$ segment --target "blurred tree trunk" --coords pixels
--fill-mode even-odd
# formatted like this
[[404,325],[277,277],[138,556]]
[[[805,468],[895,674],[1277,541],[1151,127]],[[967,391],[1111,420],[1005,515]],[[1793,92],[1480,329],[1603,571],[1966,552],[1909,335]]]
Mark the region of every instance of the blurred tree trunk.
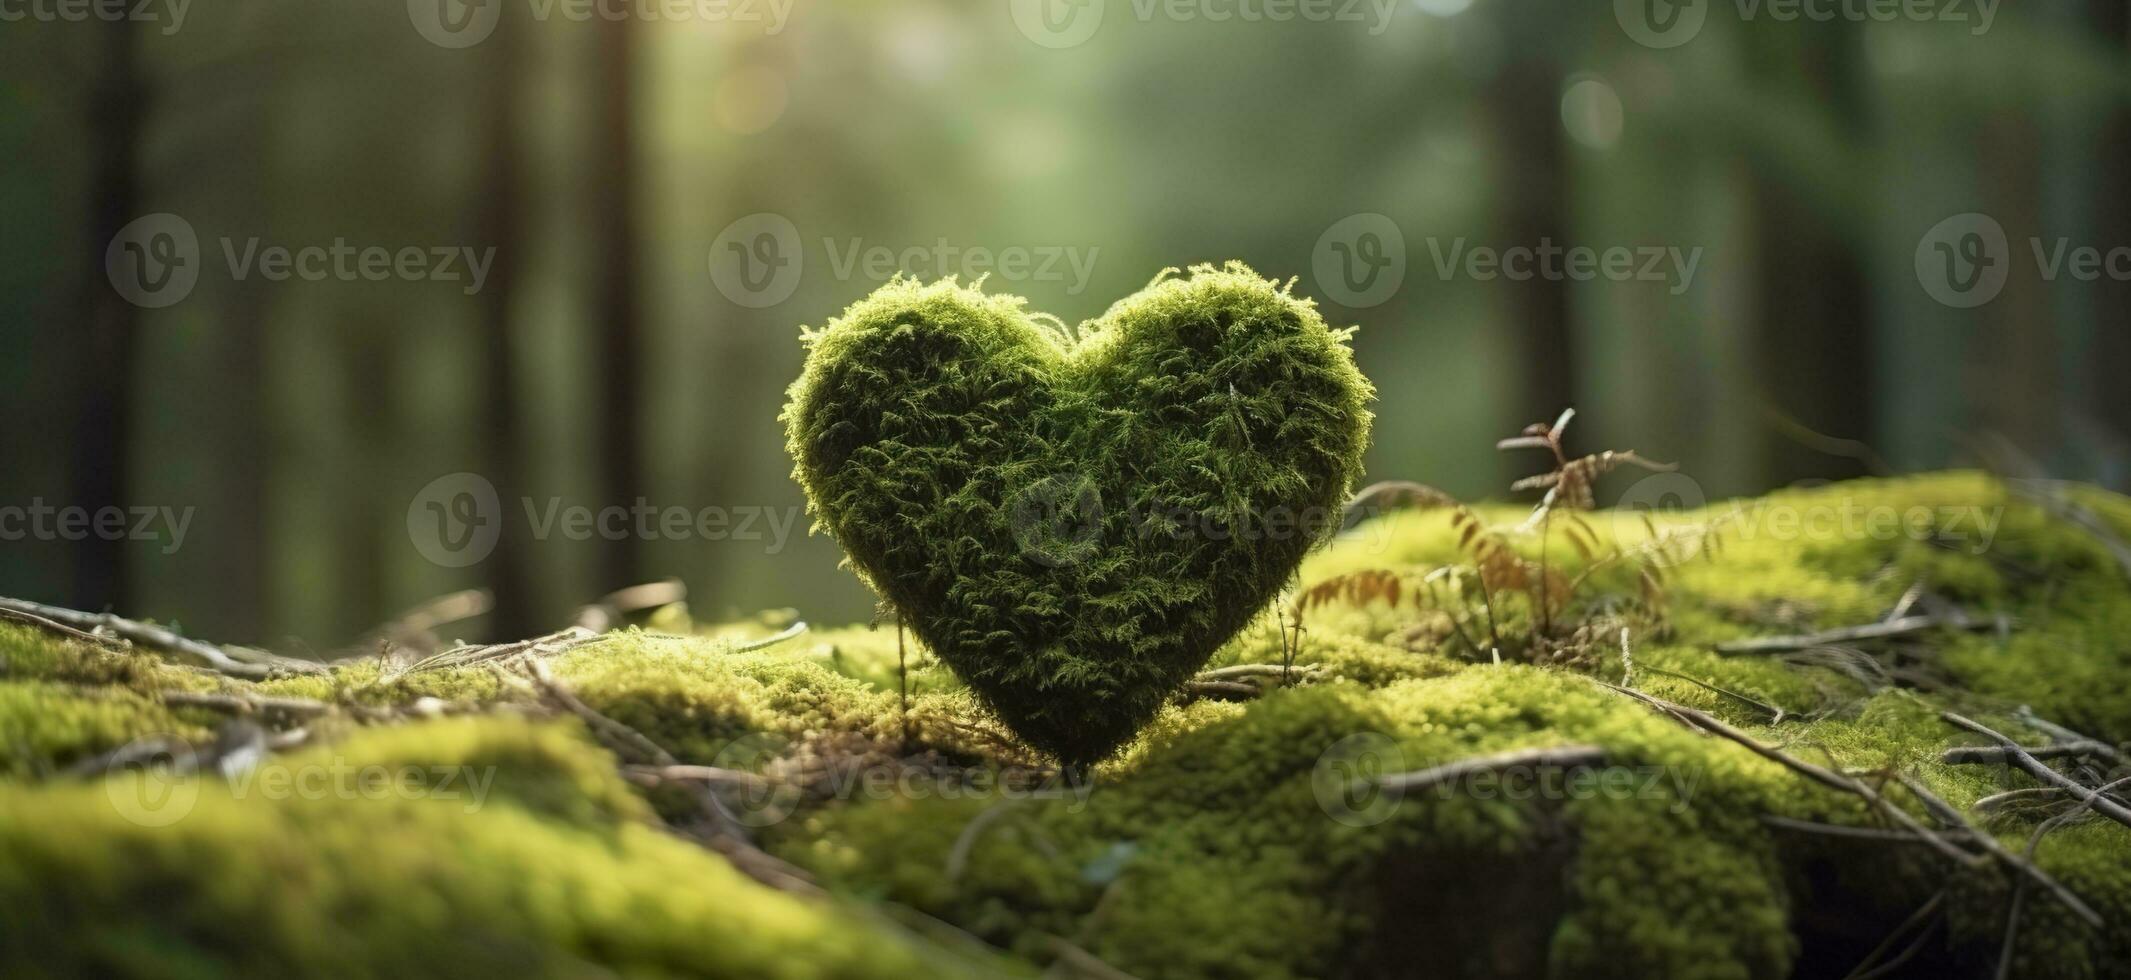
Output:
[[[637,389],[642,361],[642,328],[637,284],[638,242],[634,188],[637,177],[634,113],[634,36],[630,18],[602,20],[596,27],[597,107],[592,116],[590,159],[594,162],[591,201],[593,219],[592,254],[598,257],[591,322],[597,335],[595,372],[597,377],[596,476],[601,506],[631,507],[643,493],[641,404]],[[639,543],[629,534],[603,543],[596,569],[599,591],[631,585],[638,573]]]
[[[2124,381],[2125,365],[2131,365],[2131,282],[2105,277],[2095,284],[2091,355],[2085,359],[2091,403],[2089,413],[2107,444],[2102,447],[2110,455],[2099,475],[2121,490],[2131,483],[2131,460],[2123,456],[2131,447],[2131,385]],[[2131,102],[2118,93],[2097,140],[2094,172],[2097,181],[2095,206],[2097,245],[2107,248],[2131,245],[2131,154]],[[2089,0],[2090,20],[2103,42],[2116,52],[2119,66],[2131,65],[2131,4],[2123,0]]]
[[2039,148],[2043,139],[2026,109],[1989,114],[1978,131],[1977,161],[1984,210],[2005,228],[2013,270],[1998,298],[1977,311],[1983,323],[1977,348],[1967,360],[1967,390],[1974,394],[1976,417],[1969,422],[1980,432],[2002,436],[2027,457],[2049,464],[2060,446],[2063,413],[2056,311],[2051,310],[2051,289],[2027,263],[2028,241],[2045,233]]
[[393,607],[385,547],[394,514],[384,505],[385,495],[376,491],[385,483],[377,475],[393,456],[395,428],[391,411],[397,386],[398,344],[379,341],[390,334],[389,324],[396,319],[391,307],[359,302],[336,327],[349,431],[353,451],[339,463],[342,473],[335,511],[339,526],[335,556],[341,582],[331,635],[347,637],[380,621]]
[[267,383],[267,296],[260,286],[240,282],[220,311],[224,336],[220,359],[220,382],[229,397],[218,428],[226,441],[219,508],[229,517],[214,524],[225,539],[217,543],[222,555],[211,599],[237,627],[222,635],[266,640],[268,612],[267,579],[271,550],[267,532],[270,482],[273,474],[276,414],[270,408],[270,389]]
[[500,641],[522,638],[538,633],[523,533],[515,533],[511,522],[525,490],[525,441],[516,386],[519,339],[514,324],[513,307],[522,252],[524,216],[522,158],[525,151],[519,132],[524,87],[522,23],[506,15],[482,49],[488,60],[481,114],[485,122],[476,241],[495,249],[492,267],[479,298],[484,399],[481,421],[487,476],[498,492],[504,528],[486,562],[487,580],[495,601],[490,619],[492,636]]
[[[71,443],[72,499],[65,503],[94,511],[127,505],[135,403],[135,371],[139,310],[113,289],[104,274],[107,245],[139,214],[138,163],[147,93],[141,78],[134,24],[121,20],[93,25],[100,34],[101,66],[89,100],[89,204],[78,325],[83,335],[74,383],[81,402]],[[79,608],[128,610],[133,601],[125,541],[91,537],[71,547],[75,557],[71,603]]]
[[[1495,209],[1498,248],[1538,247],[1547,242],[1564,247],[1570,244],[1567,149],[1561,113],[1564,74],[1552,52],[1552,12],[1532,4],[1502,5],[1505,60],[1485,93],[1500,172]],[[1535,277],[1525,281],[1500,280],[1497,284],[1506,297],[1515,374],[1512,392],[1516,413],[1507,431],[1533,421],[1550,420],[1576,400],[1574,374],[1578,351],[1573,336],[1568,282],[1561,278]]]
[[1750,201],[1756,298],[1748,348],[1771,425],[1762,449],[1761,481],[1770,487],[1813,478],[1836,479],[1862,475],[1868,468],[1851,450],[1828,440],[1874,441],[1875,336],[1857,218],[1847,194],[1868,195],[1875,178],[1863,169],[1870,157],[1857,31],[1839,26],[1792,30],[1757,24],[1745,41],[1762,99],[1817,106],[1827,125],[1825,152],[1846,156],[1833,168],[1839,187],[1815,183],[1829,161],[1803,159],[1808,150],[1766,142],[1753,149]]

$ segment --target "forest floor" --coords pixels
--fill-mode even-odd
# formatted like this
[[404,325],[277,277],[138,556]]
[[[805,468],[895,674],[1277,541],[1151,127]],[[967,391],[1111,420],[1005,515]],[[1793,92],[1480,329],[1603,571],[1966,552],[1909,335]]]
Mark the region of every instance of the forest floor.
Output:
[[805,630],[780,613],[741,623],[697,623],[655,587],[593,608],[569,631],[505,646],[445,646],[418,615],[348,660],[316,666],[15,603],[0,617],[0,974],[47,975],[987,976],[1047,973],[1101,977],[1543,976],[2131,976],[2131,767],[2131,501],[2088,488],[1952,473],[1791,491],[1681,514],[1555,513],[1543,534],[1524,527],[1529,508],[1434,505],[1362,521],[1306,562],[1291,596],[1224,648],[1139,738],[1090,771],[1062,771],[1014,741],[945,669],[893,624]]

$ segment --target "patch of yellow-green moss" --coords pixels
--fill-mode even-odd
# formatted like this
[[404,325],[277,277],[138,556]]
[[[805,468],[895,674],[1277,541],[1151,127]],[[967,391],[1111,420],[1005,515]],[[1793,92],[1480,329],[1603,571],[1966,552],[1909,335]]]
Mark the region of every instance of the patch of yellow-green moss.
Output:
[[[712,977],[983,975],[972,963],[915,940],[861,911],[774,892],[743,877],[719,857],[640,823],[641,810],[605,767],[604,754],[563,734],[508,721],[427,723],[272,762],[295,774],[278,793],[264,771],[245,781],[122,772],[102,783],[41,789],[0,785],[0,909],[0,971],[12,976],[69,975],[499,975],[571,977],[600,974]],[[409,766],[493,780],[485,800],[406,791],[408,783],[362,783],[364,770],[396,772]],[[127,801],[173,794],[182,812],[140,810]],[[582,791],[584,803],[565,801],[566,790]]]
[[[1772,977],[1848,968],[1916,908],[1943,891],[1946,919],[1921,962],[1994,963],[2015,881],[1997,865],[1959,866],[1921,845],[1837,838],[1774,826],[1764,818],[1881,827],[1858,798],[1820,787],[1730,741],[1703,736],[1570,670],[1479,661],[1440,630],[1410,630],[1431,609],[1334,603],[1310,609],[1300,645],[1289,649],[1271,619],[1248,627],[1207,665],[1284,662],[1317,668],[1309,685],[1246,702],[1173,702],[1097,771],[1093,789],[1027,797],[988,785],[985,775],[1042,760],[1007,741],[960,683],[913,640],[898,654],[894,627],[819,630],[771,647],[737,651],[733,635],[674,637],[628,630],[551,660],[554,674],[594,708],[638,729],[688,762],[745,764],[720,753],[738,737],[836,734],[866,749],[868,764],[908,751],[891,784],[843,783],[757,831],[767,845],[855,902],[889,899],[933,914],[1040,965],[1069,943],[1139,976],[1515,975]],[[1873,774],[1911,773],[1958,809],[2027,780],[1998,768],[1944,765],[1943,750],[1972,740],[1938,719],[1953,707],[2026,739],[2017,706],[2110,741],[2131,737],[2131,585],[2097,538],[1973,473],[1850,483],[1651,518],[1660,531],[1714,525],[1713,549],[1669,570],[1661,616],[1634,621],[1626,658],[1608,635],[1594,672],[1715,715],[1812,762]],[[702,893],[751,888],[712,857],[647,830],[647,810],[573,721],[463,720],[364,730],[342,719],[286,765],[359,757],[386,766],[469,765],[497,770],[486,806],[468,814],[436,801],[275,803],[203,791],[201,811],[270,841],[261,850],[354,918],[322,934],[343,943],[358,932],[457,964],[409,923],[475,929],[484,966],[562,973],[583,962],[642,972],[690,972],[673,964],[741,962],[798,934],[826,945],[792,960],[833,974],[852,948],[910,951],[903,940],[764,892],[764,903],[790,912],[759,946],[691,918]],[[156,690],[228,688],[373,706],[432,696],[474,711],[525,698],[486,666],[388,676],[373,664],[249,685],[0,625],[0,731],[9,732],[11,779],[174,725],[205,736],[217,717],[155,704]],[[1,897],[61,873],[132,885],[99,846],[243,909],[273,892],[248,870],[226,887],[186,876],[195,861],[231,860],[237,844],[212,828],[173,844],[89,813],[102,789],[49,778],[42,789],[0,788],[49,830],[0,829]],[[2111,923],[2097,932],[2031,886],[2023,899],[2018,976],[2125,976],[2131,946],[2131,830],[2094,821],[2056,831],[2036,859]],[[1935,685],[1870,689],[1853,675],[1776,656],[1719,654],[1719,642],[1873,622],[1915,586],[1980,618],[2007,617],[2008,630],[1935,630],[1915,640]],[[262,952],[231,951],[226,931],[161,908],[97,925],[85,910],[130,907],[121,891],[66,892],[42,929],[159,950],[204,970],[316,953],[305,912],[271,909]],[[1556,788],[1513,799],[1482,781],[1391,800],[1349,777],[1411,771],[1487,753],[1573,743],[1600,746],[1607,765],[1568,772]],[[1446,513],[1400,513],[1359,526],[1305,564],[1300,585],[1371,567],[1417,576],[1464,559]],[[1642,543],[1643,519],[1590,516],[1602,546]],[[2120,530],[2131,530],[2131,502],[2081,490],[2077,499]],[[353,839],[393,841],[373,880],[339,883],[360,873]],[[382,888],[420,879],[414,911],[372,908]],[[1634,576],[1612,568],[1592,578],[1593,596],[1634,593]],[[2032,821],[1988,824],[2011,849],[2025,848]],[[666,892],[687,892],[671,914],[632,911]],[[523,875],[533,893],[502,895],[497,881]],[[1491,507],[1487,519],[1515,525],[1525,508]],[[361,963],[398,969],[400,953],[384,949]],[[1560,547],[1550,557],[1574,571],[1581,558]],[[503,915],[541,930],[480,924]],[[18,871],[5,854],[43,855]]]

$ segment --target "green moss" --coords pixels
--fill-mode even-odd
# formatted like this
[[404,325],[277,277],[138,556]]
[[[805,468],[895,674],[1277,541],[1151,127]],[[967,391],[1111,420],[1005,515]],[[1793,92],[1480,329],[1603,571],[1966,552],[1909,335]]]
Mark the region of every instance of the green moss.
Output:
[[[650,831],[646,808],[572,721],[455,720],[381,729],[320,728],[321,745],[272,764],[493,769],[485,805],[466,813],[462,800],[272,801],[207,782],[193,817],[153,833],[112,819],[102,786],[1,785],[0,856],[0,908],[31,910],[24,922],[0,921],[0,952],[51,936],[63,967],[171,974],[285,969],[343,949],[349,974],[442,969],[689,974],[770,960],[807,975],[851,973],[861,952],[908,966],[933,952],[844,909],[888,899],[929,912],[1039,965],[1056,959],[1060,939],[1147,978],[1480,975],[1772,977],[1845,973],[1916,908],[1943,890],[1946,917],[1915,966],[1939,974],[1994,965],[2015,883],[1997,866],[1962,867],[1923,847],[1839,838],[1771,826],[1763,817],[1879,827],[1862,803],[1561,669],[1475,663],[1455,648],[1388,642],[1426,610],[1334,604],[1313,610],[1296,663],[1321,666],[1316,683],[1241,703],[1168,700],[1098,769],[1093,793],[1017,798],[983,779],[1031,758],[917,641],[909,644],[911,713],[902,716],[893,629],[831,629],[761,651],[734,653],[730,641],[624,632],[550,662],[583,699],[697,763],[750,763],[718,755],[733,738],[762,732],[794,739],[781,767],[839,756],[901,780],[818,789],[759,839],[845,896],[847,905],[796,904],[735,878],[718,858]],[[1710,712],[1805,759],[1859,772],[1910,772],[1959,809],[2025,778],[1939,760],[1945,747],[1970,741],[1937,717],[1952,706],[2025,739],[2015,706],[2114,740],[2131,730],[2131,588],[2099,543],[1972,473],[1832,486],[1655,520],[1679,528],[1730,514],[1713,556],[1672,569],[1663,619],[1636,627],[1633,686]],[[30,733],[6,775],[37,773],[157,726],[213,723],[197,711],[166,713],[142,689],[212,680],[141,657],[72,649],[40,635],[1,632],[0,731]],[[2131,956],[2131,836],[2113,822],[2064,827],[2041,845],[2037,860],[2109,921],[2097,932],[2031,888],[2024,902],[2016,974],[2045,977],[2125,976]],[[1940,686],[1868,688],[1842,673],[1772,657],[1717,654],[1719,641],[1874,621],[1916,583],[1976,614],[2017,619],[2011,633],[1932,631],[1911,652]],[[1347,777],[1418,769],[1486,753],[1568,743],[1599,745],[1608,761],[1527,796],[1481,780],[1392,800]],[[1398,514],[1356,529],[1304,563],[1302,585],[1360,567],[1417,575],[1462,558],[1443,514]],[[351,665],[327,675],[232,686],[365,704],[433,696],[475,707],[521,698],[484,668],[380,679],[375,666]],[[1279,663],[1284,651],[1272,624],[1261,620],[1228,639],[1207,664]],[[1930,511],[1918,534],[1845,533],[1842,513]],[[1999,507],[1988,547],[1968,549],[1949,516]],[[1605,540],[1641,541],[1642,521],[1593,517]],[[2032,821],[1990,824],[2010,848],[2025,848]],[[2120,497],[2080,496],[2112,522],[2131,516]],[[1781,509],[1838,523],[1785,531]],[[1610,645],[1598,672],[1617,681],[1623,665]],[[1741,697],[1784,708],[1780,725]],[[1522,520],[1515,507],[1485,509],[1492,520]]]
[[1208,657],[1271,601],[1304,553],[1337,518],[1367,440],[1369,385],[1353,365],[1345,333],[1328,328],[1310,302],[1234,264],[1161,279],[1080,329],[1078,340],[1045,328],[1014,298],[943,282],[893,281],[808,338],[809,356],[785,414],[792,454],[820,527],[836,537],[859,572],[1020,737],[1070,762],[1092,762],[1124,743]]
[[[626,819],[594,834],[554,818],[547,790],[528,790],[528,782],[585,780],[590,765],[547,735],[470,725],[424,725],[352,747],[346,765],[397,757],[429,737],[443,758],[498,767],[497,794],[472,813],[459,801],[380,795],[350,803],[345,790],[268,799],[256,781],[248,792],[211,780],[181,780],[158,788],[192,798],[179,820],[164,826],[145,826],[114,801],[138,798],[153,775],[121,772],[107,784],[32,791],[0,786],[0,909],[0,971],[12,976],[145,975],[176,977],[299,975],[363,976],[416,975],[827,977],[977,975],[970,966],[855,913],[773,892],[742,877],[720,858]],[[321,756],[300,756],[287,764],[314,771],[332,763]],[[622,792],[612,785],[592,794],[620,804]]]
[[139,738],[160,734],[197,738],[203,732],[195,726],[180,721],[158,703],[123,687],[85,688],[40,681],[0,682],[0,777],[44,776]]
[[683,758],[710,760],[732,740],[757,733],[793,736],[815,731],[884,735],[894,727],[895,698],[862,682],[837,674],[803,655],[777,650],[733,654],[726,645],[632,632],[569,652],[555,661],[554,672],[593,708],[640,731]]
[[10,621],[0,619],[0,679],[33,678],[88,685],[123,686],[144,693],[157,690],[209,690],[216,684],[213,677],[172,664],[145,650],[116,651],[81,642]]

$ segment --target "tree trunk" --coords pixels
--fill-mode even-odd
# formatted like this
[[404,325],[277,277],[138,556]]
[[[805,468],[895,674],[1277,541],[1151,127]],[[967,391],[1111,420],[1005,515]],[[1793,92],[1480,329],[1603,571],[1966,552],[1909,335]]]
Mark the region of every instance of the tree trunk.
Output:
[[[597,382],[596,469],[601,506],[631,507],[643,493],[640,422],[641,403],[637,389],[643,353],[637,279],[638,257],[634,186],[636,171],[633,83],[635,38],[627,18],[598,24],[596,85],[600,100],[592,124],[593,189],[593,249],[600,261],[593,290]],[[626,534],[619,540],[604,542],[597,568],[599,590],[619,588],[631,583],[638,574],[639,541]]]
[[[1505,32],[1509,61],[1501,67],[1487,94],[1500,173],[1497,181],[1496,225],[1500,248],[1538,247],[1547,242],[1566,247],[1569,243],[1567,150],[1560,109],[1563,77],[1541,31],[1512,27]],[[1536,277],[1529,280],[1497,282],[1505,297],[1516,373],[1511,391],[1516,411],[1506,432],[1532,421],[1553,418],[1576,399],[1574,372],[1578,352],[1573,339],[1568,281],[1561,278]],[[1533,16],[1537,11],[1519,6],[1511,16]]]
[[1868,195],[1871,176],[1862,172],[1865,121],[1853,31],[1756,31],[1748,44],[1767,98],[1803,101],[1829,112],[1838,144],[1854,161],[1858,184],[1834,189],[1811,187],[1808,177],[1788,170],[1779,158],[1782,147],[1756,147],[1752,199],[1756,276],[1756,311],[1749,348],[1772,425],[1763,450],[1762,481],[1772,487],[1807,479],[1836,479],[1862,475],[1868,467],[1853,454],[1830,451],[1829,439],[1872,442],[1874,431],[1875,339],[1866,272],[1853,210],[1844,204],[1844,194]]
[[525,442],[516,390],[518,342],[512,313],[523,243],[522,153],[526,152],[519,135],[523,85],[521,26],[508,16],[499,21],[483,52],[489,57],[483,113],[485,130],[477,240],[495,249],[492,267],[479,298],[483,391],[481,423],[486,470],[503,506],[505,525],[484,565],[494,599],[490,631],[497,640],[519,639],[539,632],[523,535],[515,533],[507,521],[525,490]]
[[[72,440],[72,500],[67,503],[95,512],[106,507],[125,507],[130,478],[139,311],[97,271],[105,268],[106,246],[139,214],[138,160],[147,93],[140,76],[134,24],[121,20],[95,26],[101,33],[102,70],[90,99],[89,155],[94,171],[89,187],[85,272],[79,309],[80,343],[75,385],[81,401]],[[129,608],[133,602],[125,541],[91,537],[75,546],[72,605],[84,609]]]
[[[2131,486],[2131,385],[2124,384],[2124,366],[2131,363],[2131,282],[2105,277],[2097,282],[2089,335],[2093,346],[2087,361],[2089,403],[2088,414],[2098,430],[2102,465],[2095,475],[2120,491]],[[2106,248],[2131,246],[2131,182],[2124,176],[2131,171],[2131,103],[2118,95],[2097,139],[2094,166],[2097,245]],[[2111,46],[2122,63],[2131,63],[2131,5],[2122,0],[2090,0],[2090,20],[2103,42]]]

